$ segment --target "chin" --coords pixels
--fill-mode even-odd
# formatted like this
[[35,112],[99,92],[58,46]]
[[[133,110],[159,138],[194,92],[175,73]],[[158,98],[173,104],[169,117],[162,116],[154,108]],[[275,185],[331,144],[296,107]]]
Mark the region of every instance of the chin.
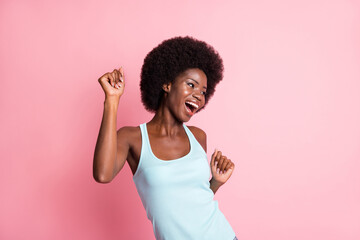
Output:
[[192,116],[187,116],[187,115],[183,118],[186,119],[182,122],[187,122],[191,120],[193,118],[193,114]]
[[187,115],[183,116],[179,116],[177,119],[179,120],[177,121],[183,122],[187,122],[191,120],[192,116],[188,116]]
[[190,121],[191,118],[189,118],[184,121],[182,122],[186,122]]

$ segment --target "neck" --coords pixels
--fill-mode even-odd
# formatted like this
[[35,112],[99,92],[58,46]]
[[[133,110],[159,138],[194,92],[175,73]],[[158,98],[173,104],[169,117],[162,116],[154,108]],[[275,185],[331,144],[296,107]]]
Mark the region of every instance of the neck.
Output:
[[159,108],[152,119],[148,124],[149,125],[153,127],[160,135],[164,135],[171,136],[176,135],[181,131],[183,131],[183,122],[179,121],[171,112],[164,102],[166,101],[162,101],[160,106]]

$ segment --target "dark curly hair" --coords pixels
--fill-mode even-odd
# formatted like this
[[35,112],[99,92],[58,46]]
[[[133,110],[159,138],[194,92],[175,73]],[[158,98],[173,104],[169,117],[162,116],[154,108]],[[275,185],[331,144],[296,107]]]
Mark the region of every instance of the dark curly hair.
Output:
[[199,68],[206,74],[207,80],[207,90],[205,96],[205,107],[215,91],[215,86],[223,79],[223,61],[215,49],[203,41],[198,40],[192,37],[187,36],[185,37],[175,37],[164,41],[147,54],[144,60],[141,72],[140,91],[141,89],[141,99],[146,109],[151,112],[156,112],[160,105],[164,92],[162,88],[163,84],[173,82],[178,75],[190,68]]

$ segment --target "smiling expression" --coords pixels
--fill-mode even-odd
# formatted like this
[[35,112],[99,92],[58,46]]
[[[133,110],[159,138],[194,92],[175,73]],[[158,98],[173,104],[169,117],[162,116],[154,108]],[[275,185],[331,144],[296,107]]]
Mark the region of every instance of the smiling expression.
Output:
[[197,68],[191,68],[178,75],[173,83],[166,84],[163,88],[167,94],[166,103],[165,103],[175,117],[179,120],[183,122],[189,121],[191,117],[205,105],[205,98],[207,83],[207,78],[204,72]]

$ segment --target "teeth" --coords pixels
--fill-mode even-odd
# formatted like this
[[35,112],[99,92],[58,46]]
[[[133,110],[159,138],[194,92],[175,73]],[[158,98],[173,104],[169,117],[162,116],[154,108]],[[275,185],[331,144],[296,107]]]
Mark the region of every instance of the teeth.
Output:
[[199,106],[196,104],[192,102],[187,101],[186,103],[190,104],[191,105],[197,109]]

